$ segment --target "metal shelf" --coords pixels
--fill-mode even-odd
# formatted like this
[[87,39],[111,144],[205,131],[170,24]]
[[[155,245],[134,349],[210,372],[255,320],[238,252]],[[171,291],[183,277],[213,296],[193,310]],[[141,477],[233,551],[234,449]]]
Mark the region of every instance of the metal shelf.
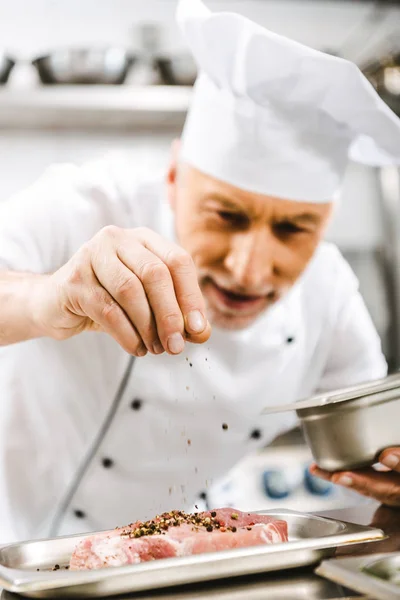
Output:
[[183,124],[190,100],[192,88],[173,86],[107,86],[70,86],[40,87],[28,89],[18,89],[8,88],[0,89],[0,129],[48,129],[91,128],[174,128]]

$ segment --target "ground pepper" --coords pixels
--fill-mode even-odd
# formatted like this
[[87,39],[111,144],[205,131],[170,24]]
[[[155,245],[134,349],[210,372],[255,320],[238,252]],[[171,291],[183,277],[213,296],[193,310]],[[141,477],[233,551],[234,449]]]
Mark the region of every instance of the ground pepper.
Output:
[[211,513],[211,516],[202,517],[198,514],[189,514],[182,511],[173,511],[159,515],[153,520],[145,522],[140,522],[132,526],[130,530],[125,530],[120,534],[122,537],[139,538],[150,535],[164,535],[170,526],[175,527],[185,524],[192,524],[195,531],[203,528],[210,532],[217,528],[224,532],[226,529],[220,527],[220,524],[216,518],[216,512]]

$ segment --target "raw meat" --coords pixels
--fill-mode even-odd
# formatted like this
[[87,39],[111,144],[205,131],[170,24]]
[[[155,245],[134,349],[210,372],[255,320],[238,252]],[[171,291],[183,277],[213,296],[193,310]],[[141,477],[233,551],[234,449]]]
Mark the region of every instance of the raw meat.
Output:
[[138,522],[111,532],[90,536],[78,544],[71,558],[70,570],[98,569],[106,567],[119,566],[172,557],[179,557],[230,549],[283,542],[288,541],[287,522],[263,515],[239,512],[228,507],[207,512],[191,514],[175,511],[158,516],[153,520],[146,523]]

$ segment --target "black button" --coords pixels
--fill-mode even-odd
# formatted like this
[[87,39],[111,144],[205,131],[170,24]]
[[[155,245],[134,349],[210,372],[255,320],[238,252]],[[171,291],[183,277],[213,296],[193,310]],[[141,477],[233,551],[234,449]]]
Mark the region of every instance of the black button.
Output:
[[203,491],[203,493],[202,491],[199,495],[200,499],[205,500],[207,500],[207,493]]
[[110,468],[114,465],[114,461],[110,458],[106,457],[102,459],[102,464],[104,468]]
[[74,512],[75,517],[80,518],[85,518],[86,515],[85,514],[82,510],[78,509],[75,509]]
[[251,432],[250,437],[252,439],[257,440],[261,438],[262,437],[262,433],[261,430],[257,429],[255,429]]
[[295,339],[294,337],[288,337],[286,341],[289,344],[293,343]]
[[143,403],[142,400],[135,398],[131,403],[131,408],[134,410],[140,410],[140,407],[141,409]]

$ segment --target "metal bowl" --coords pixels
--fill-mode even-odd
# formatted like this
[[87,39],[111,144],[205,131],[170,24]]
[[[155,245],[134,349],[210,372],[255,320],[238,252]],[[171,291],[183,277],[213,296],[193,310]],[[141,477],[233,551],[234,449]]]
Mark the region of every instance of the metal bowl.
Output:
[[197,70],[196,63],[190,55],[179,55],[175,56],[156,56],[154,59],[154,64],[160,75],[162,83],[166,85],[172,85],[191,86],[195,83],[197,76]]
[[115,85],[122,84],[125,80],[128,72],[136,59],[125,50],[116,46],[104,49],[74,49],[58,50],[50,54],[36,58],[32,63],[36,67],[42,83],[47,84],[98,84]]
[[300,419],[306,440],[319,467],[328,471],[355,469],[373,465],[377,460],[380,453],[386,448],[393,446],[400,446],[400,375],[396,374],[381,380],[329,394],[317,396],[310,400],[310,404],[314,401],[315,405],[295,411]]
[[13,59],[5,54],[0,52],[0,84],[4,84],[8,81],[10,74],[16,63]]

